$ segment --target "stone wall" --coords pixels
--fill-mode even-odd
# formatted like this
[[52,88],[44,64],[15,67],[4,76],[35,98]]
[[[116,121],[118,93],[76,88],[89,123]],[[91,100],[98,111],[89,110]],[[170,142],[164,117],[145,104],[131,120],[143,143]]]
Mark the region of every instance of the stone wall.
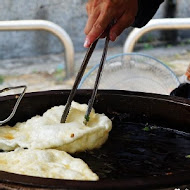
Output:
[[[85,36],[83,32],[84,27],[87,19],[85,8],[85,4],[87,0],[22,0],[0,0],[0,20],[15,20],[38,19],[42,19],[51,21],[59,25],[65,29],[70,36],[73,42],[76,51],[84,51],[83,44]],[[57,38],[50,34],[46,32],[24,32],[18,31],[14,32],[10,32],[0,32],[0,59],[28,56],[35,56],[43,54],[55,53],[59,53],[63,51],[63,47]],[[178,0],[178,10],[177,17],[187,17],[190,13],[189,9],[190,1],[182,0]],[[119,38],[116,43],[112,43],[111,46],[122,45],[126,39],[127,33],[132,29],[127,29]],[[164,3],[157,13],[155,18],[162,18],[164,14]],[[99,47],[103,45],[101,41]]]
[[[176,0],[177,6],[176,16],[177,18],[190,17],[190,1],[188,0]],[[188,30],[184,31],[186,30],[182,30],[178,32],[179,36],[179,38],[187,37],[189,38],[190,36],[190,32]]]
[[[82,49],[82,42],[84,38],[83,30],[86,20],[85,5],[86,0],[24,0],[0,0],[0,20],[17,20],[38,19],[42,19],[51,21],[59,25],[64,28],[71,37],[74,43],[75,49],[79,50]],[[24,32],[18,31],[16,32],[0,32],[0,58],[20,57],[25,56],[32,56],[40,54],[57,53],[63,51],[62,45],[56,37],[49,33],[44,31],[42,32],[28,32],[30,31]],[[77,48],[79,45],[81,48]]]

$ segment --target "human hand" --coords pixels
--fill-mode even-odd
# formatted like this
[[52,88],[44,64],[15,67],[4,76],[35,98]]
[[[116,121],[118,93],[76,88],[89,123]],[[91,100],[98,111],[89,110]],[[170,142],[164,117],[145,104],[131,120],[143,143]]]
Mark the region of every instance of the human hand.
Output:
[[110,31],[109,36],[111,41],[115,41],[117,37],[121,34],[124,29],[128,27],[134,22],[138,9],[138,0],[89,0],[87,4],[86,3],[86,8],[88,16],[88,20],[86,24],[85,30],[86,38],[85,40],[84,47],[89,47],[104,31],[110,23],[114,21],[115,23],[112,27]]

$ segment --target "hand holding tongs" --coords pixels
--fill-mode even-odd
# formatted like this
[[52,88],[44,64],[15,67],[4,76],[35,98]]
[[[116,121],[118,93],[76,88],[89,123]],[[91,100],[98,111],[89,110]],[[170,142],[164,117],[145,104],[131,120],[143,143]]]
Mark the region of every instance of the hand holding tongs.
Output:
[[[64,112],[61,119],[61,123],[65,123],[66,119],[70,109],[71,105],[73,99],[79,84],[81,80],[87,65],[93,52],[100,37],[99,37],[88,49],[77,76],[72,89],[68,98],[65,108]],[[106,38],[102,56],[98,71],[94,86],[94,87],[91,98],[88,103],[88,107],[84,118],[84,124],[88,124],[86,123],[90,120],[89,116],[91,112],[94,102],[96,96],[100,78],[102,73],[102,71],[104,64],[108,46],[109,42],[109,32],[112,25],[109,25],[104,34],[106,34]]]

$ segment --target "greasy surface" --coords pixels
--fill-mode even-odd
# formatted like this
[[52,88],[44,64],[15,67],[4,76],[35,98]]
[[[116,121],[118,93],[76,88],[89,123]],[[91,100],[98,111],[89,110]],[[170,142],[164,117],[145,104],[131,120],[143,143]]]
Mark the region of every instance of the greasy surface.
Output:
[[90,170],[87,164],[80,159],[74,158],[65,152],[51,149],[45,150],[31,150],[19,149],[9,152],[0,152],[0,170],[18,174],[43,177],[48,178],[66,179],[77,180],[98,180],[98,176]]
[[161,176],[176,174],[183,171],[190,171],[190,159],[185,157],[190,154],[190,137],[186,137],[173,131],[169,131],[165,129],[160,128],[156,128],[150,129],[146,126],[142,124],[128,123],[125,119],[125,114],[114,117],[113,124],[113,128],[110,134],[109,140],[105,143],[101,149],[96,150],[84,153],[77,154],[77,158],[78,157],[82,158],[101,179],[124,179],[134,177]]

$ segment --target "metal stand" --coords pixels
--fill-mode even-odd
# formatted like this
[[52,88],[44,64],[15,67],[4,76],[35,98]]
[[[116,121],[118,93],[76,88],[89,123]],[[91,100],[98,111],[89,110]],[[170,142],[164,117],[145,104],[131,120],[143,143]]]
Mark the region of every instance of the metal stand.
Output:
[[15,21],[0,21],[0,31],[10,31],[29,30],[44,30],[49,32],[58,37],[64,46],[65,48],[65,53],[66,71],[66,78],[68,78],[72,76],[74,72],[74,47],[70,37],[69,36],[63,28],[52,22],[44,20],[19,20]]

